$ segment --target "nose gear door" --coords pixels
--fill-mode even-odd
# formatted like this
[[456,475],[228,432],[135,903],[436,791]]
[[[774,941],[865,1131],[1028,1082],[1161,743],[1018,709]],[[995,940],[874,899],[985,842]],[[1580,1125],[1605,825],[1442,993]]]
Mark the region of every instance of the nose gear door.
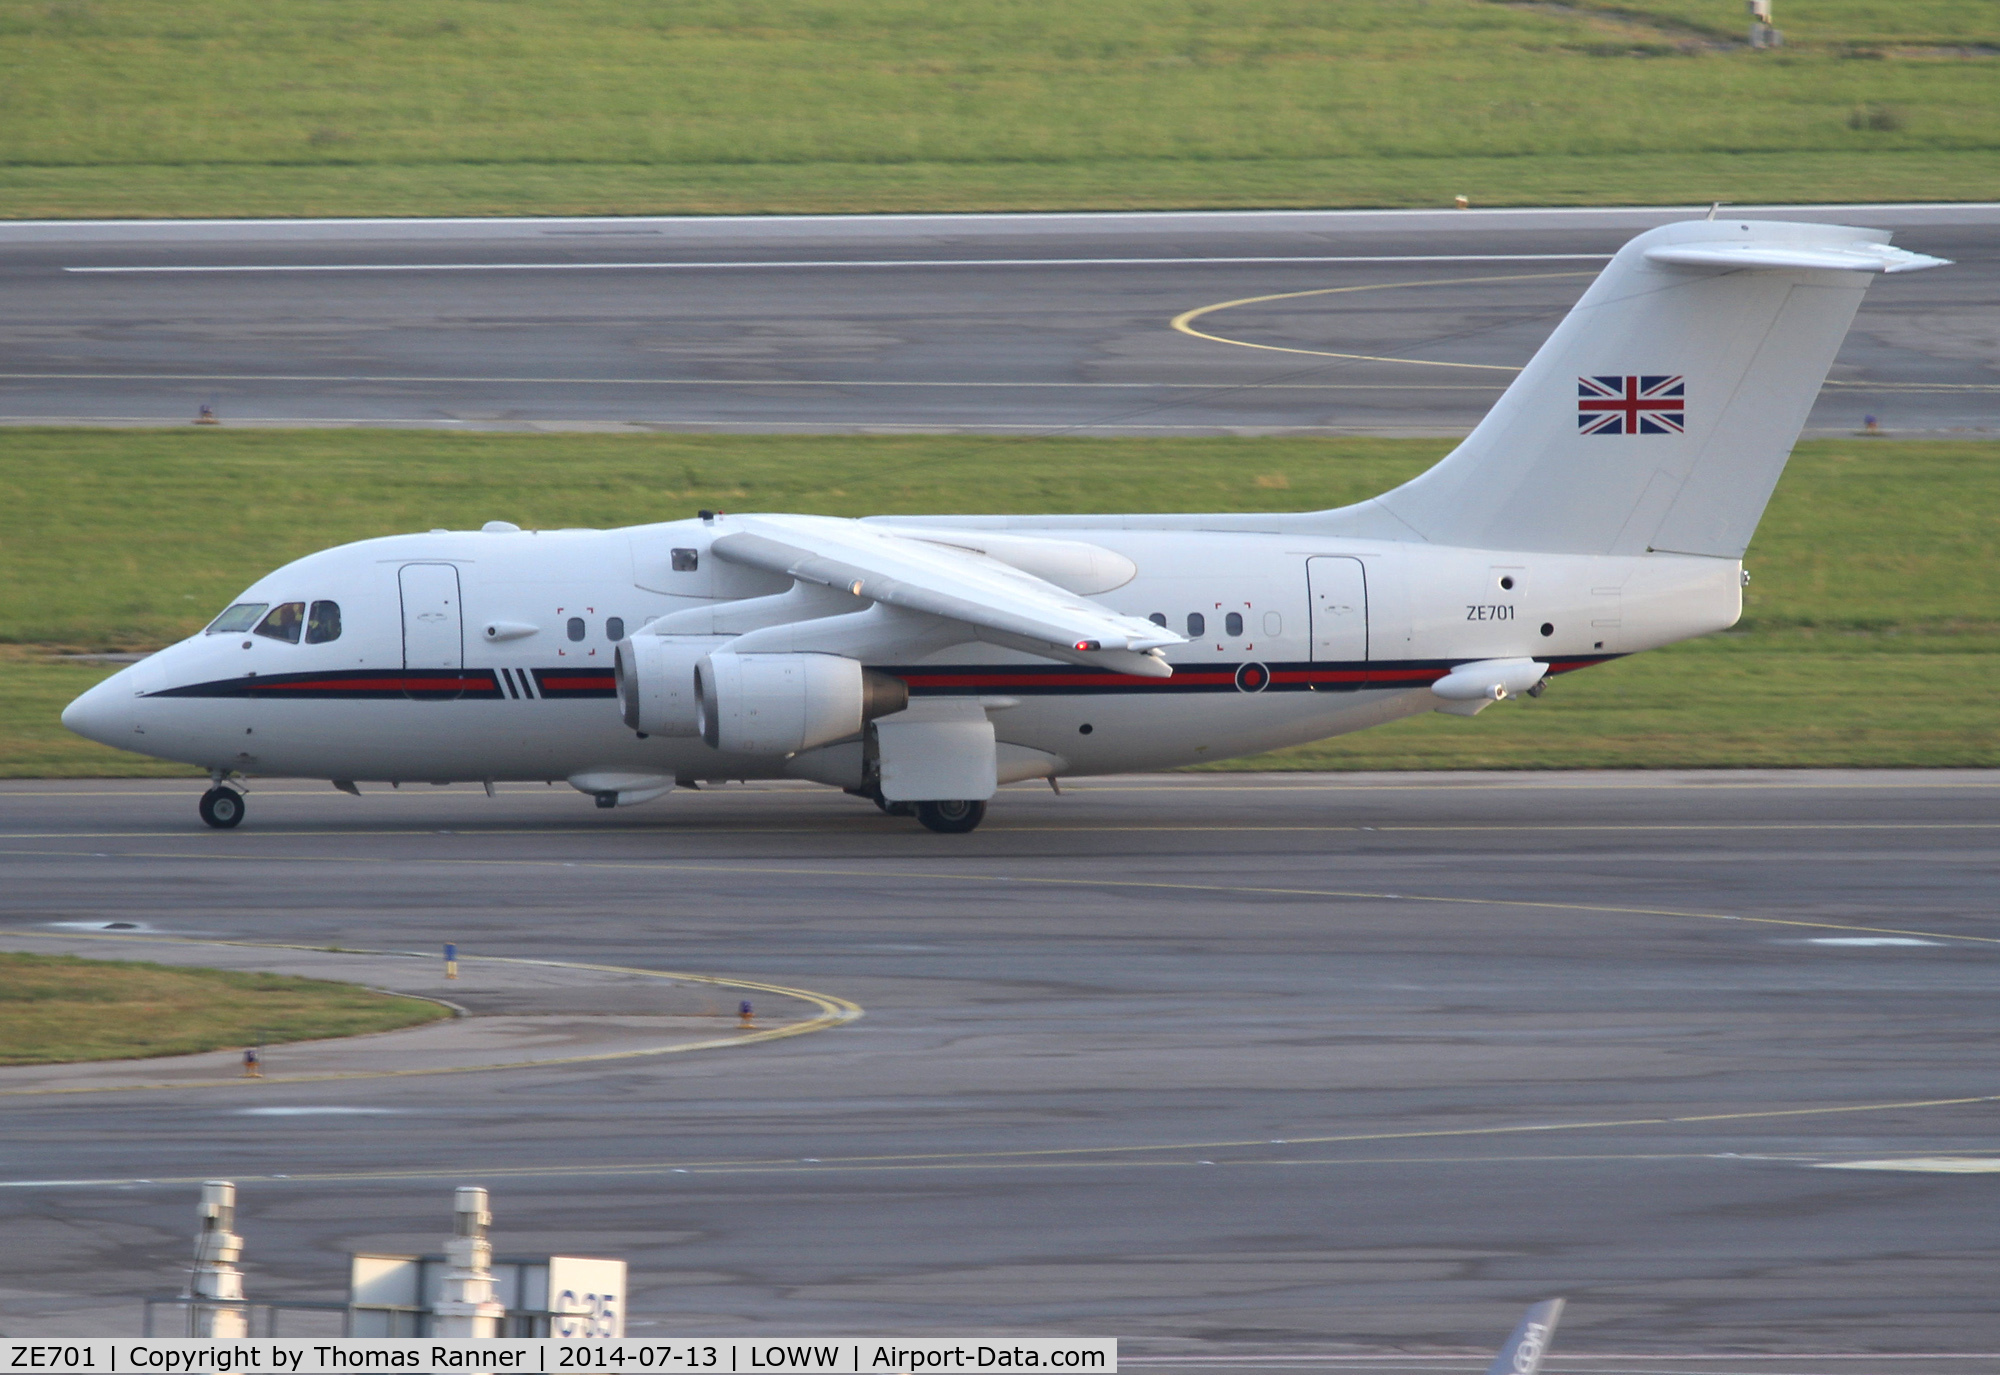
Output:
[[399,573],[401,597],[406,696],[428,700],[450,700],[462,694],[463,647],[462,616],[458,572],[453,564],[404,564]]
[[1361,559],[1344,556],[1321,556],[1307,559],[1310,609],[1311,653],[1312,660],[1364,664],[1369,656],[1368,605],[1365,573]]

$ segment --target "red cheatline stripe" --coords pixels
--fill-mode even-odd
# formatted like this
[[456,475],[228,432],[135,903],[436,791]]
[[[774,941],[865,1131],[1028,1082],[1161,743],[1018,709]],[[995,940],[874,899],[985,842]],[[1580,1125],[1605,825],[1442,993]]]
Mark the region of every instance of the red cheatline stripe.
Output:
[[1227,683],[1233,680],[1228,673],[1193,673],[1177,672],[1172,680],[1142,678],[1131,675],[1105,673],[1065,675],[949,674],[901,674],[910,687],[1007,688],[1108,686],[1134,688],[1158,685],[1197,683]]
[[585,689],[608,689],[614,687],[614,678],[610,673],[584,676],[543,676],[540,680],[541,686],[546,689],[568,690]]
[[1371,676],[1366,670],[1273,670],[1270,676],[1273,683],[1352,683],[1366,681]]

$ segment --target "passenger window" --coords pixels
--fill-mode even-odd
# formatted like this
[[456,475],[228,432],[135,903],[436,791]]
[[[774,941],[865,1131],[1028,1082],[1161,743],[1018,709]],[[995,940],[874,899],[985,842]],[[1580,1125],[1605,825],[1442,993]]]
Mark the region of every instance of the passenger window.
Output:
[[625,624],[622,618],[614,616],[606,619],[605,626],[606,638],[614,643],[625,638]]
[[1278,637],[1282,632],[1282,619],[1280,613],[1273,611],[1265,613],[1263,620],[1264,633],[1270,637]]
[[567,622],[567,638],[573,642],[581,642],[586,636],[586,623],[582,617],[570,617]]
[[1229,612],[1225,618],[1225,626],[1226,634],[1231,637],[1240,637],[1243,632],[1244,623],[1242,615],[1236,612]]
[[1163,613],[1156,612],[1149,615],[1148,620],[1152,623],[1160,627],[1165,628],[1167,624],[1167,616]]
[[1188,613],[1186,624],[1186,634],[1192,638],[1199,638],[1204,636],[1206,632],[1205,617],[1200,613]]
[[254,634],[295,644],[299,642],[303,625],[305,606],[301,601],[275,605],[254,629]]
[[224,633],[237,634],[247,631],[258,622],[268,608],[268,603],[239,603],[231,606],[207,627],[207,634]]
[[671,565],[674,572],[690,572],[698,570],[699,553],[696,549],[676,548],[671,551]]
[[306,623],[305,642],[311,644],[331,642],[340,637],[342,627],[340,606],[335,602],[326,600],[312,602]]

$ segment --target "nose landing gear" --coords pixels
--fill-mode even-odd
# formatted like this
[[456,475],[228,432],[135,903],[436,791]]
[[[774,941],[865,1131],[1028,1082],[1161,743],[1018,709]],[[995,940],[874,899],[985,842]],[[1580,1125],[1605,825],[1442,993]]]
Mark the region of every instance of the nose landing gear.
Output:
[[245,814],[245,799],[243,794],[234,789],[218,784],[203,794],[199,803],[199,814],[204,824],[217,829],[231,829],[241,824]]

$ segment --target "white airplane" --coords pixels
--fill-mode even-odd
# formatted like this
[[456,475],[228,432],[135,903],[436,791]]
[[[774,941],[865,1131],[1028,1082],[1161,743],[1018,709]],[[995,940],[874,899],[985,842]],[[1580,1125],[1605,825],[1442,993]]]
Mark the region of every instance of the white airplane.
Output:
[[307,556],[260,579],[203,631],[112,676],[66,708],[65,725],[104,744],[207,768],[202,820],[232,828],[245,816],[242,776],[446,783],[563,779],[606,807],[635,804],[704,780],[791,778],[838,786],[939,832],[972,831],[1000,783],[1176,767],[1308,742],[1431,710],[1470,715],[1572,670],[1731,626],[1740,616],[1743,553],[1872,276],[1945,262],[1889,246],[1886,232],[1836,226],[1710,219],[1655,228],[1625,245],[1468,439],[1431,470],[1376,499],[1334,510],[1288,514],[873,517],[720,514],[613,530],[524,531],[509,523],[366,540]]

